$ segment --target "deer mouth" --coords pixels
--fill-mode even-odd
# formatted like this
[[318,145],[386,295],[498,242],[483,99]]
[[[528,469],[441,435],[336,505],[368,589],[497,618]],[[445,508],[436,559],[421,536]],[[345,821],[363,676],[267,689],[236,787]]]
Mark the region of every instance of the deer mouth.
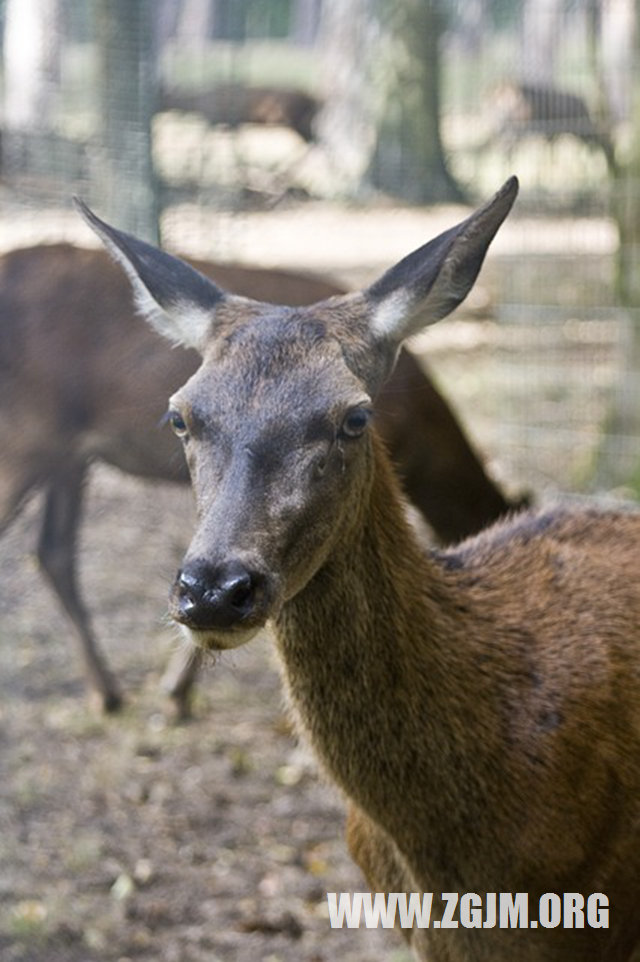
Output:
[[180,629],[187,640],[197,648],[210,652],[230,650],[241,647],[249,642],[259,634],[263,626],[256,626],[224,630],[218,629],[207,629],[190,627],[184,624],[180,624]]

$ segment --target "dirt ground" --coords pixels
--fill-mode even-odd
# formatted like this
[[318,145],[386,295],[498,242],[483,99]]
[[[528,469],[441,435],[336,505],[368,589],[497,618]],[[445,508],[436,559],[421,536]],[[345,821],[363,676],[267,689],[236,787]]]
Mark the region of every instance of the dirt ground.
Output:
[[338,793],[318,778],[311,760],[292,736],[281,711],[280,685],[267,638],[223,659],[202,677],[192,722],[177,726],[158,681],[176,639],[163,621],[167,583],[188,535],[191,508],[188,491],[140,484],[104,469],[94,472],[81,551],[83,587],[110,662],[126,692],[127,706],[121,717],[100,718],[86,703],[78,655],[67,626],[29,554],[36,537],[39,505],[35,501],[3,539],[0,586],[0,957],[6,962],[102,962],[131,959],[153,962],[258,962],[323,962],[338,957],[346,962],[403,957],[402,943],[387,932],[331,930],[326,911],[326,892],[363,889],[362,879],[348,858],[342,839],[343,809]]
[[[326,891],[354,891],[365,887],[342,841],[343,805],[337,792],[319,777],[306,751],[293,737],[283,717],[278,675],[267,638],[225,656],[207,670],[198,689],[193,721],[177,726],[158,681],[177,640],[164,619],[166,590],[191,530],[191,499],[187,490],[146,485],[101,467],[92,476],[80,551],[82,586],[100,641],[127,697],[123,714],[104,720],[87,704],[75,639],[33,560],[41,504],[35,499],[0,541],[0,953],[3,962],[330,962],[406,961],[409,957],[397,935],[383,931],[331,930],[326,909]],[[245,260],[328,270],[346,280],[360,280],[454,221],[438,212],[434,231],[417,212],[380,212],[382,242],[373,249],[370,214],[358,212],[340,228],[333,207],[323,215],[315,211],[314,259],[301,249],[297,236],[310,236],[306,216],[245,219]],[[471,433],[491,447],[491,426],[504,420],[504,412],[478,404],[477,397],[495,379],[494,350],[512,350],[496,324],[453,323],[454,342],[439,344],[444,370],[461,389],[457,402],[475,418]],[[525,228],[520,222],[496,240],[498,252],[507,255],[524,242]],[[491,313],[492,292],[481,283],[470,310]],[[549,424],[564,417],[555,385]],[[561,349],[576,352],[576,342],[562,340]],[[25,227],[17,243],[35,240]],[[548,343],[534,346],[547,356]],[[531,409],[529,394],[520,403]]]
[[[0,958],[5,962],[319,962],[409,958],[400,938],[385,931],[331,930],[326,909],[326,891],[351,891],[366,888],[343,843],[344,806],[336,790],[320,778],[309,755],[293,736],[282,711],[280,684],[268,637],[226,656],[205,671],[195,700],[193,721],[178,725],[159,681],[178,640],[165,621],[167,587],[191,532],[191,494],[185,489],[141,483],[102,466],[92,472],[79,553],[82,590],[107,659],[125,691],[126,707],[120,715],[103,719],[87,701],[76,640],[34,560],[41,506],[36,496],[0,540]],[[70,235],[58,217],[43,231],[17,219],[3,235],[7,248]],[[76,222],[69,220],[71,239],[81,242]]]

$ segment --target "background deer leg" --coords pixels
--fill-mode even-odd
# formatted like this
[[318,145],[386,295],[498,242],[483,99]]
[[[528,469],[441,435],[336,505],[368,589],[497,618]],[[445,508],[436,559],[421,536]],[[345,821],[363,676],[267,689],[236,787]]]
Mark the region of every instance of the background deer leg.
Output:
[[201,652],[193,646],[184,646],[174,653],[161,681],[162,688],[174,701],[178,719],[183,720],[191,717],[191,696],[202,662]]
[[25,475],[24,477],[10,478],[0,476],[0,533],[1,535],[17,515],[26,497],[38,483],[38,478]]
[[99,698],[104,711],[111,712],[120,709],[122,699],[114,678],[109,671],[98,647],[91,629],[89,616],[80,596],[77,583],[75,561],[76,541],[82,503],[82,498],[87,467],[86,463],[79,463],[68,468],[65,473],[54,477],[50,482],[46,492],[44,514],[37,550],[39,562],[74,626],[80,641],[88,682]]

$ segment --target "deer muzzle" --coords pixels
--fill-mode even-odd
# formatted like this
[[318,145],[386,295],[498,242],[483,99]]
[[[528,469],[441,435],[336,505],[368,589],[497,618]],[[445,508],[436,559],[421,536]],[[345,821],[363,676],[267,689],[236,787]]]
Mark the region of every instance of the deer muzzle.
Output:
[[171,592],[169,609],[171,617],[189,630],[190,635],[195,643],[206,648],[226,648],[235,647],[248,641],[264,624],[268,614],[270,593],[268,589],[266,576],[237,560],[215,565],[203,559],[196,559],[185,563],[178,573]]

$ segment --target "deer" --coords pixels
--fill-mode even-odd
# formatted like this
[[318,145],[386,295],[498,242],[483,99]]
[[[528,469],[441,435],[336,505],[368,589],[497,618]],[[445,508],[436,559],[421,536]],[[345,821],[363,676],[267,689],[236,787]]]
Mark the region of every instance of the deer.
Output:
[[[82,515],[83,495],[93,462],[103,461],[127,473],[154,481],[188,483],[188,471],[178,442],[163,420],[167,396],[194,373],[199,363],[196,351],[171,347],[143,324],[135,324],[131,292],[126,278],[103,249],[85,249],[67,244],[47,244],[10,251],[0,258],[0,439],[3,455],[0,465],[0,533],[15,518],[26,499],[38,489],[45,495],[37,549],[40,567],[69,618],[80,647],[91,697],[105,713],[116,711],[122,704],[121,690],[101,650],[78,584],[75,549]],[[416,357],[403,350],[394,373],[377,405],[378,425],[386,439],[406,493],[441,541],[454,542],[524,504],[523,498],[508,499],[488,474],[454,413]],[[192,259],[195,268],[238,294],[302,306],[346,291],[332,280],[311,274]],[[178,719],[188,717],[199,660],[179,649],[161,680]]]
[[184,447],[196,501],[195,531],[170,591],[169,614],[197,650],[214,655],[246,644],[268,628],[273,638],[292,715],[325,772],[346,798],[348,849],[375,892],[431,893],[441,909],[451,893],[527,893],[532,911],[546,893],[598,894],[612,906],[608,927],[413,927],[405,932],[417,957],[430,962],[620,962],[638,957],[640,940],[640,512],[595,506],[547,506],[499,523],[453,547],[424,549],[406,519],[399,484],[375,427],[374,404],[406,338],[448,315],[472,288],[491,242],[515,201],[519,184],[514,176],[484,206],[398,262],[363,291],[336,296],[304,308],[280,307],[229,294],[179,259],[109,225],[78,200],[78,208],[132,283],[138,309],[160,335],[198,350],[203,361],[195,374],[168,399],[168,419]]
[[303,90],[297,88],[266,86],[249,86],[237,83],[219,84],[210,89],[190,90],[165,88],[160,91],[160,110],[165,111],[171,110],[201,114],[212,126],[227,125],[233,128],[246,123],[285,127],[295,132],[307,145],[315,141],[314,122],[322,106],[320,101]]
[[495,90],[492,100],[496,122],[494,131],[488,141],[488,145],[495,144],[496,140],[501,141],[509,151],[521,140],[533,136],[540,136],[550,142],[563,135],[569,135],[584,143],[589,147],[601,150],[611,173],[617,171],[614,145],[609,132],[594,120],[584,99],[576,94],[548,85],[539,85],[521,82],[504,82]]

